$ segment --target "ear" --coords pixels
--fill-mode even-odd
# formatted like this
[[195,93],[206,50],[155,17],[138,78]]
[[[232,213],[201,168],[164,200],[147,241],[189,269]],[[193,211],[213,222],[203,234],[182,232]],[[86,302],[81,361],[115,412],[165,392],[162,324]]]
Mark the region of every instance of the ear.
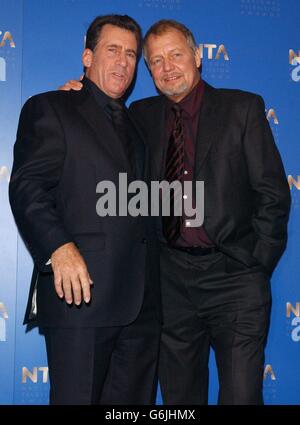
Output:
[[91,49],[85,48],[82,55],[82,62],[85,68],[90,68],[93,62],[93,53]]
[[201,64],[201,55],[200,48],[196,48],[195,53],[195,59],[197,68],[200,68]]

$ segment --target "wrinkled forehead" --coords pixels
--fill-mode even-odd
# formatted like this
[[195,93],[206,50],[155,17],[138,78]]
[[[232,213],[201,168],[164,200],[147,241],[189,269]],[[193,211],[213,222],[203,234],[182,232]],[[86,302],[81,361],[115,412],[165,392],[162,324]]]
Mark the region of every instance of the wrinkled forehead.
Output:
[[159,45],[169,43],[167,44],[179,43],[184,45],[188,45],[188,42],[186,37],[183,33],[178,30],[174,28],[168,28],[157,34],[155,33],[150,34],[145,43],[145,47],[148,48],[154,48]]

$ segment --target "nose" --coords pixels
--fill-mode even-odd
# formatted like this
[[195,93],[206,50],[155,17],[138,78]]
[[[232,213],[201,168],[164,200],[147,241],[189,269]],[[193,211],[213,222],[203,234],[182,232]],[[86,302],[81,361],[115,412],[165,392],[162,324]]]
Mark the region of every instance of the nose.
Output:
[[174,65],[173,64],[169,59],[165,58],[163,62],[163,71],[168,72],[174,68]]
[[118,56],[117,63],[123,67],[126,67],[128,63],[128,59],[125,51],[121,51],[123,52],[120,52]]

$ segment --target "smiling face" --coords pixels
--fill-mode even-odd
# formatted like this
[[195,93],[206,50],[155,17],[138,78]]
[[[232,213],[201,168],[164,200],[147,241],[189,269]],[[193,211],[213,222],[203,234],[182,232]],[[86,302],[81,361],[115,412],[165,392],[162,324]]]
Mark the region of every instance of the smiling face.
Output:
[[120,98],[124,94],[131,83],[134,76],[137,58],[137,41],[135,35],[131,31],[109,24],[105,24],[101,31],[98,43],[94,51],[87,49],[84,50],[82,58],[83,64],[86,69],[86,76],[98,86],[104,93],[113,98]]
[[200,52],[199,49],[192,50],[185,36],[179,31],[175,29],[171,29],[160,35],[151,34],[147,40],[146,49],[146,55],[149,68],[156,87],[165,95],[174,102],[178,102],[190,93],[200,79],[199,69],[201,62]]

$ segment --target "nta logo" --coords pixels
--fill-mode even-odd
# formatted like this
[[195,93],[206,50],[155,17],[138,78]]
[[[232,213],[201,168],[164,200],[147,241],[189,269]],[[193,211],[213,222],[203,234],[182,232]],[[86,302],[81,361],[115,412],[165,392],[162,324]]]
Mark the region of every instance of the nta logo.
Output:
[[10,175],[9,170],[7,166],[0,166],[0,181],[6,179],[7,183],[8,182],[10,181]]
[[[4,35],[2,31],[0,31],[0,47],[4,47],[7,43],[8,42],[11,48],[15,48],[16,47],[12,36],[10,32],[5,30]],[[2,38],[1,40],[1,36],[3,34]]]
[[264,371],[264,375],[263,376],[264,380],[266,379],[268,375],[269,375],[272,381],[276,380],[276,377],[272,367],[270,364],[267,364],[265,367]]
[[30,371],[27,367],[23,367],[22,370],[22,383],[25,384],[27,383],[27,379],[31,379],[29,380],[34,383],[38,383],[40,376],[42,379],[42,383],[47,383],[48,381],[48,367],[33,367],[32,371]]
[[6,81],[6,62],[4,58],[2,57],[0,57],[0,81]]
[[297,179],[296,181],[292,175],[288,175],[288,183],[291,190],[294,185],[297,190],[300,190],[300,175],[296,177],[298,178]]
[[8,314],[5,306],[4,303],[0,302],[0,342],[5,342],[6,340],[6,321],[8,318]]
[[300,50],[299,50],[297,55],[293,49],[289,49],[289,64],[293,66],[294,67],[291,73],[291,77],[293,81],[298,82],[300,81]]
[[221,53],[222,54],[224,58],[224,60],[229,61],[229,57],[226,49],[224,45],[225,44],[222,44],[218,46],[215,44],[199,44],[199,46],[201,57],[202,59],[204,56],[204,49],[207,49],[207,58],[210,60],[214,59],[213,58],[214,49],[217,49],[216,54],[214,58],[217,60],[221,59],[220,58]]
[[271,108],[267,111],[266,112],[266,116],[269,121],[272,120],[273,120],[274,124],[278,125],[279,123],[279,121],[275,111],[273,108]]
[[[0,48],[8,45],[12,48],[16,48],[15,43],[11,34],[9,31],[5,31],[4,34],[1,30],[0,33]],[[0,57],[0,82],[5,82],[6,80],[6,60],[2,57]]]
[[290,302],[286,302],[286,318],[290,318],[292,313],[294,317],[291,322],[291,324],[293,328],[291,333],[291,337],[294,342],[299,342],[300,340],[300,302],[297,302],[295,306],[293,306]]

